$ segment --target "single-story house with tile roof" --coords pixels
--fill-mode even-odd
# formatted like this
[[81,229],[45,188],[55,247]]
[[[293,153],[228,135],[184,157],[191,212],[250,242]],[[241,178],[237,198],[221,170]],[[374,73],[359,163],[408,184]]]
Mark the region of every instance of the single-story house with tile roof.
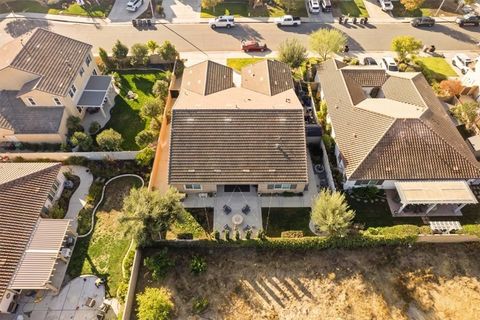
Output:
[[40,216],[45,207],[49,206],[63,183],[63,175],[60,171],[61,163],[0,163],[0,299],[0,313],[10,313],[15,311],[17,299],[22,290],[58,290],[63,280],[69,255],[65,250],[65,241],[68,236],[75,237],[75,232],[70,227],[70,219],[45,219]]
[[437,204],[460,204],[452,211],[459,214],[459,208],[465,204],[477,202],[468,185],[477,182],[480,177],[480,167],[471,150],[458,132],[446,110],[421,73],[413,73],[387,72],[374,66],[350,66],[333,59],[318,66],[317,80],[320,84],[321,98],[326,101],[328,109],[328,120],[332,127],[332,136],[335,140],[338,167],[344,175],[344,190],[362,186],[369,186],[398,191],[400,203],[397,213],[402,213],[408,204],[427,204],[427,214],[437,209]]
[[303,107],[295,94],[293,81],[288,66],[278,61],[264,60],[243,68],[240,74],[235,73],[231,68],[211,61],[206,61],[184,69],[180,92],[173,106],[171,127],[168,183],[184,193],[205,193],[216,192],[218,187],[244,185],[255,186],[260,193],[303,192],[308,183],[306,143]]
[[101,75],[91,53],[92,46],[88,44],[60,35],[38,27],[30,36],[20,37],[0,47],[0,126],[0,142],[4,141],[38,143],[44,142],[55,143],[63,142],[67,133],[66,120],[69,116],[77,116],[83,118],[89,109],[99,109],[103,114],[105,105],[113,103],[116,94],[112,84],[111,76]]

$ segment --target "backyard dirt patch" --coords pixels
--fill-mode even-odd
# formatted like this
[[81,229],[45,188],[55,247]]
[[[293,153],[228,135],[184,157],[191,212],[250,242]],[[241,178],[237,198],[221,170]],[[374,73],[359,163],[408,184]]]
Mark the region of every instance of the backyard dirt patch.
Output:
[[[175,262],[175,266],[163,281],[153,282],[145,269],[140,270],[137,292],[142,292],[146,286],[163,286],[171,290],[175,305],[175,319],[407,319],[414,314],[416,319],[477,319],[480,312],[480,265],[477,258],[480,253],[480,244],[441,245],[420,245],[412,247],[384,247],[354,250],[333,250],[298,252],[274,250],[257,250],[249,248],[194,248],[169,248],[169,254]],[[193,255],[203,256],[209,265],[207,271],[197,276],[191,273],[189,267],[190,260]],[[209,308],[201,315],[193,315],[192,304],[196,298],[206,298],[209,302]],[[151,249],[146,255],[156,252]]]

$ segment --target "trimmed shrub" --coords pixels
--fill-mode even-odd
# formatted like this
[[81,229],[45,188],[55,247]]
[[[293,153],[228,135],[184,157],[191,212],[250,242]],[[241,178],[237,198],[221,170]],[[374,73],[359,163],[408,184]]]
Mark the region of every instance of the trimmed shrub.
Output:
[[165,248],[159,252],[151,256],[144,259],[144,266],[150,271],[152,275],[152,279],[157,281],[163,279],[166,275],[170,268],[174,266],[174,264],[167,255],[169,249]]
[[142,320],[166,320],[170,319],[174,308],[174,305],[172,301],[171,294],[167,289],[163,288],[153,288],[147,287],[143,293],[137,294],[136,298],[138,306],[137,311],[137,319]]
[[285,231],[281,232],[281,238],[302,238],[304,236],[303,231],[299,230],[293,230],[289,231]]
[[206,271],[207,267],[207,263],[206,263],[205,259],[199,256],[193,256],[193,257],[190,263],[190,268],[191,272],[197,275]]
[[235,240],[238,241],[240,240],[240,234],[239,230],[235,230]]
[[89,131],[90,135],[92,135],[96,133],[100,130],[101,126],[97,121],[93,121],[90,125],[89,127]]
[[126,282],[121,282],[118,287],[117,290],[116,295],[118,299],[121,303],[124,303],[128,292],[128,283]]
[[199,297],[195,299],[194,299],[192,307],[192,312],[196,314],[200,314],[207,310],[209,305],[209,300],[203,297]]
[[252,236],[252,230],[248,229],[250,230],[247,230],[245,234],[245,238],[246,240],[250,240]]
[[185,233],[178,233],[177,235],[177,239],[184,240],[193,240],[193,234],[191,233],[187,233],[187,232]]
[[220,239],[220,232],[218,230],[214,230],[216,231],[213,231],[212,236],[215,240],[219,241]]
[[258,233],[258,238],[261,240],[266,240],[266,234],[264,230],[262,229],[260,229]]

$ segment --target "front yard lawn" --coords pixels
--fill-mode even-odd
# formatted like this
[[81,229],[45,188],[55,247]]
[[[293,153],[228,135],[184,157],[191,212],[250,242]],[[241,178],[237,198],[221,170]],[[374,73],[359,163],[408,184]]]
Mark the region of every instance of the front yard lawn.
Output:
[[454,77],[458,76],[454,69],[450,65],[444,58],[438,57],[417,57],[416,61],[422,68],[427,70],[427,72],[430,72],[437,81],[441,81],[449,78],[450,77]]
[[67,272],[72,278],[84,274],[93,274],[107,279],[107,291],[110,296],[115,296],[118,286],[123,279],[122,270],[122,261],[129,247],[131,240],[123,235],[117,218],[122,207],[124,198],[133,186],[139,187],[140,183],[138,179],[128,177],[116,180],[109,184],[106,190],[104,203],[99,209],[96,215],[96,222],[93,233],[85,238],[78,238]]
[[[115,100],[115,106],[111,111],[111,118],[104,129],[112,128],[121,134],[124,140],[122,147],[125,150],[139,150],[139,146],[135,142],[135,136],[141,131],[148,128],[149,123],[140,117],[140,111],[141,107],[146,100],[154,97],[152,93],[152,88],[156,80],[161,79],[165,79],[165,73],[160,71],[119,71],[121,87],[120,93]],[[130,90],[138,95],[137,99],[128,99],[127,95]]]
[[263,227],[267,235],[271,237],[280,237],[282,231],[299,230],[303,231],[304,236],[311,236],[314,234],[309,230],[310,214],[311,208],[262,208],[262,215]]
[[13,1],[6,3],[0,3],[0,13],[8,13],[12,11],[17,12],[25,12],[50,14],[71,15],[97,17],[106,17],[110,11],[115,1],[116,0],[105,0],[91,1],[91,4],[87,1],[85,5],[81,6],[74,1],[60,1],[57,3],[48,5],[34,0],[22,0],[18,1]]
[[242,68],[248,65],[255,63],[259,61],[264,60],[264,58],[227,58],[227,66],[228,66],[239,72],[240,72]]
[[266,4],[263,6],[254,8],[249,5],[249,1],[235,0],[227,0],[215,6],[215,9],[211,8],[201,8],[201,18],[212,18],[218,16],[224,15],[227,13],[236,17],[279,17],[286,14],[290,14],[295,16],[306,17],[308,16],[305,3],[303,0],[295,0],[295,7],[288,12],[278,4],[273,1],[271,6]]
[[351,17],[369,17],[369,15],[363,0],[357,0],[345,1],[341,0],[343,1],[333,1],[332,3],[334,10],[335,15],[338,16],[343,15],[347,15]]
[[[426,0],[421,7],[415,10],[411,11],[407,11],[405,7],[398,1],[392,1],[393,7],[392,13],[394,17],[412,17],[429,16],[433,16],[437,11],[441,1],[435,0]],[[438,16],[456,16],[461,14],[456,12],[457,4],[454,3],[454,1],[446,1],[442,7],[442,8],[439,12]]]

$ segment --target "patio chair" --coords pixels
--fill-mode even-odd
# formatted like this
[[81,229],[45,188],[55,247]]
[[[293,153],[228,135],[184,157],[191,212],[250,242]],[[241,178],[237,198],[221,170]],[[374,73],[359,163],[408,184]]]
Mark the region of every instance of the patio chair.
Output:
[[248,225],[246,225],[243,229],[243,231],[246,231],[251,230],[251,227]]
[[248,204],[246,205],[242,208],[242,212],[245,214],[248,214],[250,212],[250,208]]
[[223,207],[223,209],[224,213],[228,215],[230,212],[231,214],[232,209],[227,205],[225,204]]
[[227,224],[224,225],[224,230],[226,230],[230,231],[231,229],[229,225]]
[[92,297],[87,297],[87,299],[85,305],[91,308],[93,308],[94,307],[96,303],[95,299],[91,298]]

